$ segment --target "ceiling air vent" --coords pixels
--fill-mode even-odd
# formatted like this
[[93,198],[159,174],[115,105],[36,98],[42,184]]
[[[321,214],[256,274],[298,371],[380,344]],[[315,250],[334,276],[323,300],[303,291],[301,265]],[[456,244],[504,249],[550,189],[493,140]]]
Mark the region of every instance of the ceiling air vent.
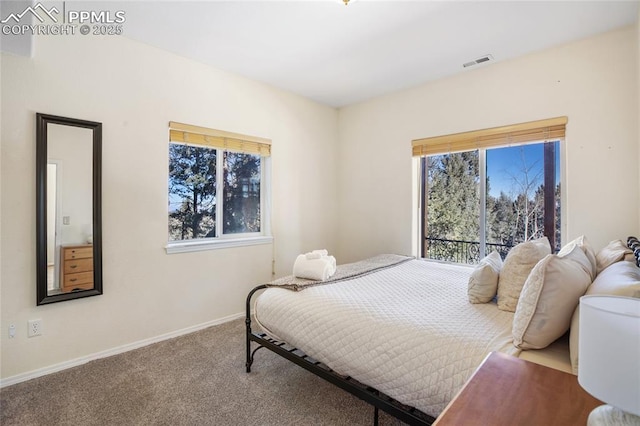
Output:
[[469,67],[486,62],[491,61],[493,60],[493,56],[489,54],[481,57],[469,62],[463,64],[464,69],[465,68]]

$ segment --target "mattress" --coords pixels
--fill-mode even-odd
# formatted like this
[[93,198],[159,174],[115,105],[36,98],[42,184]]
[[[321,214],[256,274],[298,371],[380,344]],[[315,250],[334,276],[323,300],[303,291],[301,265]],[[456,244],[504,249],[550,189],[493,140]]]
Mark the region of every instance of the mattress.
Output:
[[520,358],[531,362],[562,371],[567,373],[574,374],[573,371],[570,357],[568,333],[567,333],[545,348],[534,350],[523,350],[519,355]]
[[490,351],[501,351],[517,356],[518,350],[512,345],[511,332],[513,313],[499,310],[495,304],[469,304],[467,296],[467,283],[473,267],[420,260],[412,260],[354,279],[308,288],[298,292],[280,288],[269,288],[256,299],[255,313],[258,324],[271,337],[294,346],[337,372],[371,386],[406,405],[412,406],[434,417],[441,412]]

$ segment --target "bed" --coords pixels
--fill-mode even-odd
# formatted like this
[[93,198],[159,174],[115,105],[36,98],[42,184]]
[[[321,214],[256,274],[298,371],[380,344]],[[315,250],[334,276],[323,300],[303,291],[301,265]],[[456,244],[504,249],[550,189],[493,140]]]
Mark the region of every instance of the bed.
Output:
[[[321,283],[287,277],[253,289],[247,298],[246,335],[246,370],[250,372],[255,353],[259,349],[265,347],[374,405],[374,425],[377,421],[378,409],[382,409],[408,424],[422,425],[431,424],[490,352],[499,351],[571,372],[568,335],[564,334],[543,350],[522,350],[513,344],[514,312],[498,309],[495,299],[487,303],[470,304],[467,296],[469,279],[477,267],[410,258],[405,256],[385,255],[340,267],[334,278]],[[252,296],[265,289],[255,300],[254,317],[252,313]],[[252,330],[252,321],[258,324],[260,331]],[[259,345],[252,350],[252,341]]]

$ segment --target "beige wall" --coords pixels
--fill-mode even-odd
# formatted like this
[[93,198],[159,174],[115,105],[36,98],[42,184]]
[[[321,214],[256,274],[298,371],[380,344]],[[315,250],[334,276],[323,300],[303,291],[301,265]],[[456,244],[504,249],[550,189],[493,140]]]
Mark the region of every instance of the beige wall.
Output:
[[415,233],[411,139],[473,130],[565,115],[569,117],[564,164],[565,212],[564,237],[573,238],[584,233],[597,249],[613,239],[624,238],[639,231],[638,131],[637,50],[636,29],[630,27],[624,29],[536,53],[517,59],[489,65],[415,88],[342,109],[339,114],[340,252],[346,261],[385,251],[409,253],[413,250],[412,238]]
[[[229,317],[243,311],[247,290],[271,278],[271,259],[275,255],[277,275],[288,273],[298,252],[319,248],[335,249],[337,111],[293,95],[121,37],[77,37],[36,37],[33,58],[1,55],[2,98],[0,224],[2,231],[0,248],[1,310],[1,377],[5,380],[82,357]],[[273,140],[272,172],[274,245],[268,245],[171,255],[164,254],[167,237],[168,124],[170,120],[268,138]],[[35,230],[35,112],[103,122],[103,242],[104,295],[36,307]],[[27,339],[27,320],[41,318],[45,335]],[[9,323],[17,324],[17,338],[7,339]]]

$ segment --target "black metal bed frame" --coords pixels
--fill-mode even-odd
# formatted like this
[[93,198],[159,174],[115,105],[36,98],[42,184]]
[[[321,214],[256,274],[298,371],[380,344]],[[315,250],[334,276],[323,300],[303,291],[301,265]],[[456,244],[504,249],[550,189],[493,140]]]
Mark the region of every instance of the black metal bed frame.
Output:
[[[421,426],[430,425],[436,419],[412,407],[403,404],[369,386],[365,385],[350,377],[341,375],[332,370],[320,362],[308,356],[300,350],[285,343],[272,339],[265,334],[252,331],[251,326],[251,299],[256,292],[267,288],[267,285],[259,285],[250,291],[246,300],[246,372],[250,374],[255,352],[264,347],[348,392],[374,406],[374,425],[378,425],[379,408],[409,425]],[[251,341],[259,344],[252,352]]]

